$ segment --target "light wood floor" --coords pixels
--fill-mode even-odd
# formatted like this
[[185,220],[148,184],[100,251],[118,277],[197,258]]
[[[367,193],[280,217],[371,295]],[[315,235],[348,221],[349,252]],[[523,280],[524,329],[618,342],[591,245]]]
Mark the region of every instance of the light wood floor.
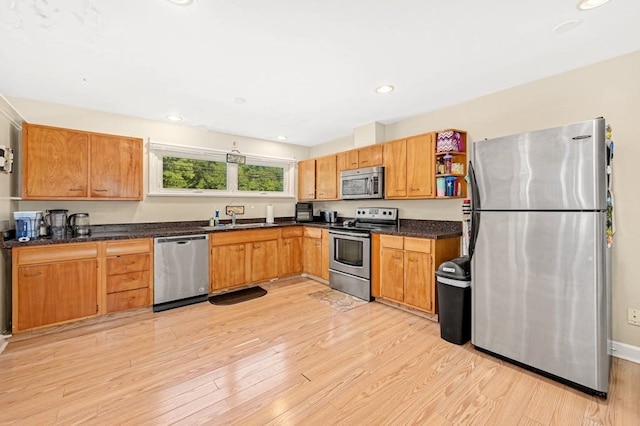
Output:
[[146,311],[123,321],[93,325],[11,342],[0,358],[0,424],[38,425],[43,424],[190,424],[377,425],[381,424],[566,425],[640,425],[640,365],[617,359],[613,361],[612,380],[608,401],[592,397],[481,353],[468,344],[459,347],[440,339],[438,323],[377,303],[370,303],[343,313],[306,295],[327,287],[303,278],[266,286],[270,292],[262,298],[231,306],[215,306],[205,302],[156,314]]

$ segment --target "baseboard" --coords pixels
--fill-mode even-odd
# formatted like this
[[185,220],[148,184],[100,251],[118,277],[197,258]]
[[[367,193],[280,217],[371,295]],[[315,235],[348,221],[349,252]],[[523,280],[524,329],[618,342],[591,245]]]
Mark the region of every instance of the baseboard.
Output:
[[630,361],[636,363],[640,364],[640,347],[634,346],[619,342],[611,341],[611,348],[609,352],[612,356]]

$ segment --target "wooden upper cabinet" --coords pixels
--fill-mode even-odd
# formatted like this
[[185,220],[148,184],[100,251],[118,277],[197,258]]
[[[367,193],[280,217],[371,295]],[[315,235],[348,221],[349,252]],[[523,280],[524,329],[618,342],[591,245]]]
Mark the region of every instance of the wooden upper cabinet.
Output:
[[311,200],[315,199],[315,191],[316,161],[314,158],[309,160],[305,160],[298,162],[298,200]]
[[406,141],[406,160],[407,198],[430,198],[434,196],[434,192],[433,188],[434,182],[434,172],[433,168],[434,160],[434,133],[429,133],[408,138]]
[[338,198],[337,175],[337,155],[331,155],[329,156],[321,157],[316,159],[316,199],[321,200],[321,199],[334,200]]
[[384,144],[384,148],[383,152],[385,171],[385,198],[406,198],[407,194],[407,190],[406,186],[407,180],[407,143],[405,139]]
[[90,196],[94,198],[125,199],[138,200],[142,199],[142,152],[142,144],[140,139],[105,135],[92,134],[90,141],[90,172]]
[[373,145],[358,149],[358,168],[366,167],[379,166],[383,164],[383,145]]
[[358,168],[359,166],[358,160],[359,156],[359,150],[351,150],[349,151],[341,152],[337,154],[337,170],[338,172],[346,170],[350,170]]
[[71,130],[33,125],[24,122],[23,129],[23,175],[22,198],[27,199],[74,198],[86,198],[88,194],[88,171],[89,137],[88,133]]
[[142,200],[142,139],[116,136],[24,123],[23,128],[23,178],[22,199],[109,199]]

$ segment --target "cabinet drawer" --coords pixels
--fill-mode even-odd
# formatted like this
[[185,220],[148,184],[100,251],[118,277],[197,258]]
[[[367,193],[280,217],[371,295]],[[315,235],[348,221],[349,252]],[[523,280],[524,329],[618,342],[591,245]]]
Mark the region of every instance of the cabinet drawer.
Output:
[[142,253],[148,253],[151,251],[152,243],[152,239],[133,239],[135,240],[114,241],[110,241],[106,243],[106,255],[111,256],[131,254]]
[[21,247],[13,249],[13,255],[16,257],[18,265],[50,263],[93,258],[97,258],[98,254],[98,243],[78,243],[76,244],[55,244],[46,246]]
[[285,238],[298,236],[302,236],[303,234],[303,228],[300,226],[296,226],[292,227],[286,227],[282,228],[282,237]]
[[139,289],[107,294],[107,311],[110,312],[120,311],[137,307],[146,306],[150,304],[149,289],[145,288],[143,289]]
[[380,243],[381,247],[388,248],[397,249],[402,250],[404,246],[403,243],[403,237],[399,236],[380,235]]
[[131,255],[112,257],[107,258],[107,275],[123,274],[131,272],[142,271],[149,270],[150,260],[149,254],[141,254],[137,255]]
[[307,237],[315,238],[319,239],[322,238],[322,228],[310,227],[304,227],[304,236]]
[[149,288],[149,270],[144,271],[139,271],[115,275],[111,275],[107,277],[107,293],[111,293],[142,288]]
[[431,241],[433,240],[428,239],[418,238],[404,237],[404,249],[408,251],[420,252],[425,253],[431,253]]

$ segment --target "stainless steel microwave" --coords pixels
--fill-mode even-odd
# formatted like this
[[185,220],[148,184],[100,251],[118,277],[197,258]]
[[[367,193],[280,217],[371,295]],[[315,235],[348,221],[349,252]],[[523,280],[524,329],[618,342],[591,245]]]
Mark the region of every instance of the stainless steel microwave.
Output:
[[350,170],[340,172],[340,198],[345,200],[352,199],[377,199],[384,198],[384,166],[373,167]]

